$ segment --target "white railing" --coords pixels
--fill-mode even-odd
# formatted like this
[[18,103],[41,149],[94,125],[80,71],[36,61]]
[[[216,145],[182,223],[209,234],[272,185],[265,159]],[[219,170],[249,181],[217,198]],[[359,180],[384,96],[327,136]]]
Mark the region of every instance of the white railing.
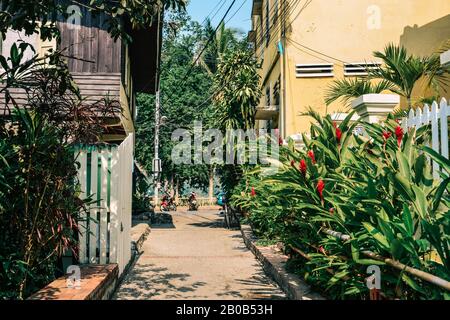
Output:
[[120,275],[131,258],[131,238],[130,234],[131,228],[133,154],[134,146],[134,138],[132,134],[119,146],[83,146],[78,149],[75,155],[80,165],[78,176],[81,188],[81,197],[91,197],[93,203],[88,208],[87,213],[82,213],[80,218],[79,259],[80,264],[99,264],[118,263]]
[[[419,108],[410,111],[408,118],[403,119],[402,123],[405,130],[412,128],[418,129],[431,123],[431,148],[449,160],[449,133],[448,118],[450,115],[450,107],[446,99],[442,99],[440,103],[434,102],[431,107],[427,104],[423,108]],[[433,162],[433,171],[435,179],[439,177],[439,165],[435,162]]]

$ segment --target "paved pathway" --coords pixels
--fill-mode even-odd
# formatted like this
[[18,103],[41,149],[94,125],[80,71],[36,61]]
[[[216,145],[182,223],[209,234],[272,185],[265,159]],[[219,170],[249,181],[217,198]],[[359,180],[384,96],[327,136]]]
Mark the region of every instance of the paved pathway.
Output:
[[222,300],[245,299],[285,299],[285,295],[280,290],[264,273],[260,265],[253,255],[245,246],[241,237],[240,231],[229,231],[222,227],[222,218],[218,216],[216,211],[201,211],[194,214],[183,211],[173,214],[174,226],[153,227],[150,235],[143,247],[144,252],[139,258],[134,267],[127,276],[115,295],[115,299],[133,300],[160,299],[164,300],[177,299],[218,299]]

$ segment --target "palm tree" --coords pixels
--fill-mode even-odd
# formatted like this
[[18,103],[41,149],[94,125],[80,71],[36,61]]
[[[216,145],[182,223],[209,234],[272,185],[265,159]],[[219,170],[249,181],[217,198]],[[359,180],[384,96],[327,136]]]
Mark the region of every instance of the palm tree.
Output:
[[369,73],[369,79],[382,79],[389,82],[392,86],[389,90],[407,99],[409,108],[413,107],[412,100],[412,96],[413,90],[419,80],[425,80],[427,86],[436,89],[440,87],[444,87],[448,81],[444,76],[449,73],[449,68],[441,65],[440,61],[440,57],[436,54],[424,57],[420,57],[408,54],[406,48],[394,45],[390,43],[383,52],[378,51],[374,53],[374,56],[382,60],[383,64],[381,68],[371,70]]
[[336,80],[329,86],[325,97],[325,101],[327,105],[329,105],[334,102],[340,99],[346,104],[349,104],[350,101],[362,95],[369,94],[378,93],[382,93],[383,91],[390,90],[393,85],[389,82],[384,80],[380,82],[375,84],[366,79],[356,78],[354,79],[348,79]]
[[206,22],[205,29],[206,39],[213,37],[213,40],[210,46],[200,58],[199,61],[200,63],[210,75],[214,75],[217,70],[218,65],[220,60],[227,51],[230,50],[237,41],[236,38],[237,31],[233,29],[226,28],[223,22],[219,25],[217,32],[215,34],[215,29],[212,25],[210,20],[208,18]]
[[[425,57],[420,57],[408,54],[406,48],[390,44],[385,47],[384,52],[374,52],[374,57],[379,58],[382,62],[382,67],[368,70],[368,75],[367,79],[343,80],[334,81],[329,88],[325,98],[327,105],[341,98],[346,102],[363,94],[378,93],[388,90],[406,98],[407,99],[409,108],[413,108],[412,97],[413,91],[419,80],[424,80],[427,86],[437,91],[438,88],[443,88],[448,82],[447,74],[449,74],[449,68],[441,65],[439,55],[435,54]],[[372,84],[373,80],[382,80],[377,84]]]

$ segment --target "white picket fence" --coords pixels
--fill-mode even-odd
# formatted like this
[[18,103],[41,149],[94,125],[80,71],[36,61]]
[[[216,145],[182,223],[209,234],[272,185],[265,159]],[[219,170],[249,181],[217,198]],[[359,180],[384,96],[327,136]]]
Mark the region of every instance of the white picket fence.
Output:
[[120,146],[80,146],[75,154],[77,160],[80,164],[78,177],[81,187],[82,197],[88,198],[90,195],[93,202],[89,207],[87,214],[83,213],[80,220],[79,259],[80,264],[100,264],[117,263],[119,267],[119,274],[121,274],[131,258],[131,239],[130,235],[132,215],[132,182],[134,137],[131,133]]
[[[442,99],[440,103],[434,102],[431,106],[426,105],[422,108],[418,108],[415,110],[411,110],[408,118],[403,119],[402,124],[403,128],[406,130],[410,128],[414,128],[418,129],[431,123],[431,148],[449,160],[449,133],[448,118],[450,115],[450,107],[446,99]],[[439,165],[435,162],[433,162],[433,171],[435,179],[439,177]]]

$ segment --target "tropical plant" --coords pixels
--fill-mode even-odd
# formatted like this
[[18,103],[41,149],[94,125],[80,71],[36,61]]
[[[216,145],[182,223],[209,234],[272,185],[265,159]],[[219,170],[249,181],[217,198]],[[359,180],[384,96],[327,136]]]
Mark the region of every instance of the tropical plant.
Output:
[[[449,226],[450,218],[448,188],[450,162],[424,146],[429,140],[428,128],[406,132],[391,117],[382,125],[362,123],[349,124],[352,113],[339,126],[333,123],[330,116],[323,118],[314,112],[310,112],[316,123],[312,125],[310,136],[304,135],[305,149],[297,150],[292,143],[281,149],[279,174],[269,177],[261,177],[258,168],[246,174],[232,197],[233,204],[250,213],[248,218],[260,235],[283,242],[287,251],[293,254],[301,252],[299,273],[310,283],[332,298],[367,299],[369,291],[365,284],[366,268],[370,265],[379,265],[382,271],[382,292],[386,298],[417,299],[435,299],[450,298],[445,290],[388,265],[384,259],[373,259],[381,256],[449,280]],[[432,179],[429,156],[443,167],[443,180]],[[350,236],[344,241],[325,233],[326,229]],[[363,125],[365,136],[354,135],[353,131],[357,125]]]
[[448,75],[450,72],[449,66],[441,66],[439,55],[435,54],[423,57],[408,54],[406,48],[392,44],[386,46],[383,52],[379,51],[374,52],[374,57],[378,58],[383,64],[378,68],[367,69],[368,77],[366,78],[336,80],[329,86],[326,95],[325,100],[328,105],[341,98],[346,103],[355,98],[364,94],[377,93],[388,91],[395,93],[407,99],[409,109],[413,107],[413,103],[412,99],[413,91],[420,82],[428,88],[432,88],[435,92],[439,88],[445,88],[448,83]]
[[213,122],[212,127],[220,129],[224,131],[227,129],[244,129],[254,128],[255,124],[256,107],[261,96],[260,81],[260,77],[257,71],[257,63],[250,50],[240,50],[226,54],[219,65],[217,73],[214,78],[214,87],[216,94],[213,101],[214,105]]
[[390,82],[383,80],[379,82],[375,83],[371,82],[366,79],[358,78],[348,79],[335,80],[328,88],[325,97],[325,101],[327,105],[329,105],[334,102],[340,99],[346,104],[348,104],[354,99],[360,96],[367,94],[378,94],[391,89],[392,85]]
[[[228,141],[229,137],[226,133],[227,130],[244,130],[253,129],[255,126],[256,107],[261,96],[260,79],[257,68],[257,63],[250,50],[237,50],[224,55],[219,65],[218,70],[214,78],[214,89],[216,93],[213,99],[212,114],[211,120],[209,126],[220,130],[224,133],[226,138],[224,142],[227,146],[230,142],[234,147],[234,153],[237,149],[234,141]],[[241,178],[245,166],[234,164],[227,164],[218,168],[218,172],[221,178],[221,182],[223,189],[227,192],[231,192],[238,183]]]
[[419,80],[424,80],[426,85],[433,88],[444,87],[449,82],[445,75],[449,73],[449,68],[441,65],[440,59],[439,55],[435,54],[424,57],[420,57],[408,54],[406,48],[389,43],[383,52],[378,51],[374,53],[375,57],[381,59],[382,63],[382,67],[370,70],[369,74],[369,78],[374,79],[381,79],[389,82],[392,86],[389,90],[406,98],[408,102],[408,106],[412,108],[412,95],[415,87]]
[[9,184],[0,184],[0,299],[23,299],[44,286],[58,274],[56,263],[59,257],[66,251],[72,251],[74,256],[77,257],[78,225],[78,216],[84,208],[84,202],[80,200],[76,185],[77,169],[72,148],[62,143],[63,138],[60,130],[49,123],[45,116],[35,112],[21,109],[15,109],[11,118],[11,129],[2,131],[0,150],[7,166],[2,166],[1,175]]
[[203,55],[201,56],[199,60],[201,64],[207,71],[212,77],[217,71],[218,66],[224,54],[238,48],[239,44],[237,30],[228,28],[226,28],[224,21],[219,25],[216,32],[215,28],[212,25],[210,19],[207,19],[205,27],[206,43],[209,39],[213,39]]

